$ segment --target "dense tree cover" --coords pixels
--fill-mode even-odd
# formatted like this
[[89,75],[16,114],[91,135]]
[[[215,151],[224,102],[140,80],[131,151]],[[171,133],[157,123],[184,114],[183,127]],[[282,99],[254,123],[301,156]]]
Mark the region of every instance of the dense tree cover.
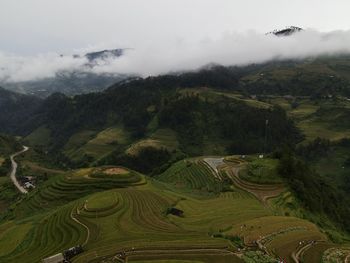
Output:
[[297,152],[303,159],[312,160],[318,158],[323,157],[327,155],[331,147],[332,143],[327,139],[319,138],[319,137],[305,145],[301,145],[297,147]]
[[294,155],[291,151],[287,151],[283,155],[280,161],[278,169],[279,173],[288,183],[291,189],[308,210],[314,212],[321,214],[326,214],[331,219],[342,227],[346,231],[350,232],[350,208],[348,205],[350,201],[350,198],[330,185],[320,176],[304,161]]
[[[226,149],[226,153],[247,153],[267,151],[286,143],[294,144],[301,138],[298,131],[281,108],[261,109],[229,98],[223,97],[204,99],[194,95],[184,95],[178,85],[191,85],[190,80],[194,80],[193,85],[197,85],[193,74],[211,79],[207,69],[200,73],[189,73],[178,76],[166,76],[137,80],[117,85],[104,92],[82,95],[71,98],[59,93],[54,94],[42,102],[32,115],[27,122],[16,124],[24,136],[39,127],[44,126],[50,130],[51,143],[47,149],[52,153],[59,153],[72,135],[84,130],[93,130],[97,132],[115,125],[122,125],[135,140],[145,137],[150,121],[156,117],[159,121],[159,128],[171,128],[177,132],[181,151],[189,155],[214,154],[210,146],[214,142]],[[211,83],[214,83],[216,72],[226,76],[230,70],[222,67],[208,70],[213,74]],[[269,119],[267,138],[267,146],[264,150],[265,136],[265,121]],[[85,166],[93,160],[87,155],[80,164]],[[121,155],[123,150],[116,147],[116,152]],[[151,170],[146,167],[141,170]]]
[[240,86],[247,92],[251,94],[276,94],[283,95],[306,96],[321,97],[330,94],[336,94],[349,95],[350,85],[347,80],[324,73],[311,73],[307,71],[303,71],[302,69],[287,68],[286,70],[291,71],[292,76],[284,77],[278,77],[278,73],[272,74],[268,71],[259,79],[252,81],[246,81]]
[[22,149],[21,145],[14,137],[2,134],[0,134],[0,155],[8,156],[13,153],[21,149]]
[[0,87],[0,133],[8,133],[17,134],[21,133],[20,127],[29,120],[34,113],[35,109],[39,106],[42,101],[36,97],[24,95],[8,91]]
[[[244,103],[236,102],[224,97],[217,101],[213,101],[204,100],[194,95],[187,95],[173,100],[166,105],[160,113],[159,120],[160,126],[169,127],[178,132],[180,142],[184,152],[195,154],[203,154],[200,152],[191,152],[194,147],[200,150],[207,141],[224,140],[227,142],[227,152],[231,154],[239,154],[254,153],[266,151],[270,151],[283,144],[294,144],[301,138],[299,133],[293,124],[287,117],[284,110],[278,107],[270,109],[261,109],[248,106]],[[267,133],[266,140],[266,149],[264,149],[265,139],[265,133]]]
[[339,106],[329,105],[321,105],[321,106],[314,115],[315,118],[322,122],[327,122],[329,126],[333,129],[350,129],[350,123],[349,119],[350,113],[350,109],[346,107],[345,107],[339,103],[340,104]]
[[[341,70],[331,65],[337,65],[337,58],[322,61],[303,63],[303,61],[276,61],[258,65],[254,64],[242,67],[209,66],[198,71],[138,79],[132,79],[112,86],[105,92],[89,94],[69,98],[58,94],[54,94],[46,100],[41,100],[35,97],[22,95],[0,89],[0,131],[16,134],[25,135],[42,124],[48,122],[54,132],[60,135],[62,142],[66,135],[63,130],[79,129],[82,124],[89,127],[103,126],[107,121],[122,118],[124,123],[135,130],[135,136],[142,136],[146,122],[150,116],[145,107],[146,104],[155,100],[159,103],[164,94],[179,88],[188,88],[207,87],[241,92],[247,94],[283,95],[287,94],[298,95],[308,95],[312,96],[334,94],[348,94],[350,90],[348,81],[342,77],[343,67],[339,74],[330,75],[331,70]],[[326,70],[319,70],[321,64]],[[134,96],[144,98],[135,100]],[[120,114],[103,114],[111,112]],[[76,114],[77,109],[81,110]],[[59,121],[64,119],[64,123]]]

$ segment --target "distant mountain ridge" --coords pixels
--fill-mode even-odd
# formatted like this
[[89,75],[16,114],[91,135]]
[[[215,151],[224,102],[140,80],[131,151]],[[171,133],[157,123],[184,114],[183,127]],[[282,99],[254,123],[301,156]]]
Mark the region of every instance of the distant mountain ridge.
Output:
[[270,32],[266,34],[273,34],[273,35],[282,37],[285,36],[289,36],[299,32],[303,30],[302,28],[294,26],[291,26],[284,29],[278,30],[277,29],[271,32]]
[[110,50],[106,50],[94,52],[92,52],[85,54],[85,57],[90,61],[88,62],[92,62],[98,59],[117,58],[123,56],[126,50],[127,49],[114,49]]
[[43,98],[47,97],[53,93],[60,92],[70,96],[101,91],[118,82],[128,79],[131,76],[115,73],[95,73],[90,70],[97,66],[100,62],[107,63],[124,55],[126,49],[112,49],[110,50],[105,50],[87,53],[83,55],[73,55],[73,58],[85,58],[89,61],[76,71],[69,71],[69,70],[57,72],[54,77],[44,78],[35,80],[14,82],[0,82],[1,86],[9,90],[24,94],[34,95]]

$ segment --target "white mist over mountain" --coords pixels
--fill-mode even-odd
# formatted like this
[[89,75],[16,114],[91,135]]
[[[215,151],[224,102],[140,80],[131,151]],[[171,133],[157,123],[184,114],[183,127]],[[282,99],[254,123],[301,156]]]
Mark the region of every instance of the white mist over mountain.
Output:
[[[34,56],[17,56],[13,54],[0,53],[0,80],[8,82],[27,81],[50,77],[54,77],[56,73],[64,71],[80,71],[96,73],[123,74],[137,74],[143,76],[155,75],[178,71],[194,70],[211,63],[226,65],[243,65],[279,59],[298,59],[323,55],[345,54],[350,52],[350,31],[334,31],[325,33],[310,29],[299,32],[287,37],[277,37],[273,35],[266,35],[251,31],[243,33],[225,33],[217,39],[208,38],[198,42],[184,40],[175,42],[141,43],[137,46],[127,50],[120,56],[104,56],[100,58],[96,58],[92,67],[84,53],[79,56],[67,55],[61,55],[53,53],[41,54]],[[89,46],[90,50],[95,48]]]

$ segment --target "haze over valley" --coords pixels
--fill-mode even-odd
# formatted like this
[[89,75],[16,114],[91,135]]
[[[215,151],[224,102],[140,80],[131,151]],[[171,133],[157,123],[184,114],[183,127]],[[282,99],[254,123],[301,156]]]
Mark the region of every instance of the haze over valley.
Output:
[[281,263],[350,263],[350,27],[348,16],[350,5],[347,1],[294,1],[170,0],[131,0],[19,1],[3,0],[0,4],[0,29],[2,33],[0,44],[0,262],[47,263],[81,262],[184,263]]

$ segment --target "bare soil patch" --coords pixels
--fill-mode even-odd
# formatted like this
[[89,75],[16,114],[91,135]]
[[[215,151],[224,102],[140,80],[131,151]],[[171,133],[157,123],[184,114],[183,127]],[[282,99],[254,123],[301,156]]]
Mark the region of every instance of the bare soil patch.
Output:
[[104,174],[111,175],[121,175],[128,174],[129,172],[129,171],[123,168],[115,167],[117,168],[109,168],[103,171]]

